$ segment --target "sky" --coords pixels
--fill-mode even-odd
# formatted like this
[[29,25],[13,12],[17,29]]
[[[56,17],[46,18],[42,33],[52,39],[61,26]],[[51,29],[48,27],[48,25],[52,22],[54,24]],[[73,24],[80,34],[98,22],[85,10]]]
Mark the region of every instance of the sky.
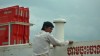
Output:
[[[64,37],[65,35],[64,39],[66,40],[81,41],[85,41],[100,40],[100,0],[0,0],[0,9],[3,8],[11,6],[18,5],[21,7],[21,6],[26,7],[28,7],[30,11],[30,23],[36,24],[30,27],[30,39],[32,39],[36,33],[38,33],[41,29],[42,25],[44,21],[49,21],[53,22],[54,19],[63,18],[68,22],[66,23],[64,29],[65,27],[65,32]],[[53,30],[53,32],[52,35],[54,32]]]

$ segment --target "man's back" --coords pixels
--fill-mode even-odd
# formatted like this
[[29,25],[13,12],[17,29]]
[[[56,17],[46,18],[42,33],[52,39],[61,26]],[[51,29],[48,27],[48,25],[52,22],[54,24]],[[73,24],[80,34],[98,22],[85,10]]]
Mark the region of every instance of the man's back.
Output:
[[49,39],[48,41],[47,34],[49,34],[43,31],[40,32],[40,33],[36,35],[33,39],[33,50],[34,54],[39,55],[44,54],[49,52],[50,44]]

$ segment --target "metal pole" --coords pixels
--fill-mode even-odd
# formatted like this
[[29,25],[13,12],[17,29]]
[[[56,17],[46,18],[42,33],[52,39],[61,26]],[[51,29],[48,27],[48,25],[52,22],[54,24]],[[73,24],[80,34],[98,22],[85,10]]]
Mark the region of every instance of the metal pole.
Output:
[[8,27],[9,27],[8,30],[8,45],[10,45],[10,41],[11,31],[11,24],[9,22]]

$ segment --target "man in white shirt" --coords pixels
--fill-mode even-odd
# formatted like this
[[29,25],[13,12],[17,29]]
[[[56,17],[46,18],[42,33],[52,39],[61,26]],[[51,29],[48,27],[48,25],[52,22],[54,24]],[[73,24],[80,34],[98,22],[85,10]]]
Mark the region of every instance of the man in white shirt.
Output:
[[52,23],[48,21],[44,22],[44,23],[41,30],[43,31],[39,32],[39,34],[35,35],[35,37],[33,39],[33,52],[34,56],[49,56],[50,43],[51,44],[54,46],[62,46],[68,44],[72,44],[73,42],[74,41],[61,42],[56,39],[55,39],[53,35],[51,35],[51,33],[54,27]]

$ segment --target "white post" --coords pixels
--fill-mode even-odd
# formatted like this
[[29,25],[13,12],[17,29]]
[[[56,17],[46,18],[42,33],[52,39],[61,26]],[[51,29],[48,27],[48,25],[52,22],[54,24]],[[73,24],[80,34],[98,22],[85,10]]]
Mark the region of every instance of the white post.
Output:
[[58,40],[63,41],[64,41],[64,25],[66,22],[66,20],[64,19],[55,19],[53,23],[55,23],[55,36]]

